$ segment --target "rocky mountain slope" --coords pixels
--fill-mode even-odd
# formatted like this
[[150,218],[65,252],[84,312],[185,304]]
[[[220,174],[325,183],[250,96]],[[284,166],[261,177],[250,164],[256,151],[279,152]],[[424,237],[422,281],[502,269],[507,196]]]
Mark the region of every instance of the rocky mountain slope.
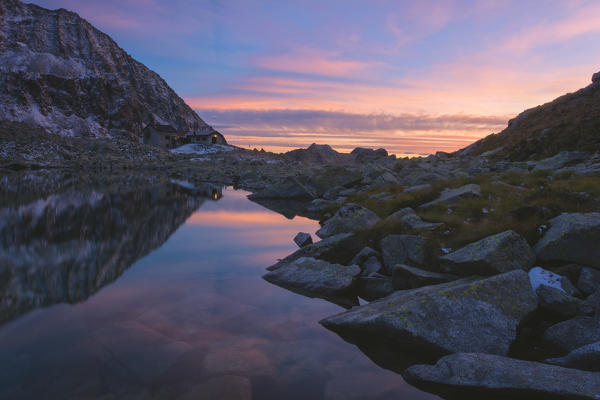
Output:
[[486,137],[462,150],[462,154],[477,155],[499,149],[494,156],[498,158],[507,158],[513,161],[519,161],[549,157],[561,151],[578,151],[594,153],[600,150],[600,73],[595,73],[592,78],[592,84],[573,93],[567,94],[556,99],[549,103],[526,110],[508,122],[508,127],[498,134],[493,134]]
[[187,130],[206,126],[205,122],[174,92],[160,76],[135,60],[115,43],[109,36],[99,31],[77,14],[63,9],[49,10],[30,4],[24,4],[17,0],[0,0],[0,120],[19,121],[42,127],[51,132],[74,136],[118,136],[130,134],[139,135],[146,124],[153,122],[173,125],[176,129]]

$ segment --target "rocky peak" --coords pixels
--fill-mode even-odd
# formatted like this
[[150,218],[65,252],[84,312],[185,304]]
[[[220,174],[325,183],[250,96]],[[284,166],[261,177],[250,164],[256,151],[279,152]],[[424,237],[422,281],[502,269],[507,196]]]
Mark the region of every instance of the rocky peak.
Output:
[[116,44],[109,36],[98,30],[77,14],[63,9],[51,10],[14,0],[0,0],[0,120],[23,121],[32,125],[41,126],[50,132],[81,136],[100,136],[131,134],[138,136],[146,125],[152,123],[168,124],[179,130],[196,130],[207,125],[167,84],[160,76],[134,59]]

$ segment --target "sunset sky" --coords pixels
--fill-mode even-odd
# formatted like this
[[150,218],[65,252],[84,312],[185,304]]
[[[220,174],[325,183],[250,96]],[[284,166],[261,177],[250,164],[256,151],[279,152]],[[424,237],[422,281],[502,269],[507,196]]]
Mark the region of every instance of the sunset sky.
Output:
[[40,6],[73,10],[107,33],[134,57],[161,75],[206,121],[224,133],[231,143],[277,151],[324,142],[343,152],[358,146],[384,147],[396,154],[421,153],[458,149],[490,133],[502,130],[508,120],[521,111],[587,85],[593,72],[600,70],[600,2],[580,0],[384,1],[325,0],[315,1],[179,0],[35,0]]

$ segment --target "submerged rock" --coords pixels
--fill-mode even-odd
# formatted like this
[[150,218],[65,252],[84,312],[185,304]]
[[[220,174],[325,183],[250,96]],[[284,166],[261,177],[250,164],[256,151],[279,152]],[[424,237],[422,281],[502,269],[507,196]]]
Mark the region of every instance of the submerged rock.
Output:
[[481,197],[481,193],[480,186],[476,184],[469,184],[463,186],[456,189],[444,189],[440,195],[437,199],[427,203],[421,205],[420,208],[427,208],[438,204],[447,203],[456,203],[463,199]]
[[311,235],[309,233],[299,232],[294,238],[294,242],[301,248],[313,243]]
[[593,317],[583,316],[579,316],[569,320],[560,322],[548,328],[543,336],[543,340],[550,348],[559,352],[566,353],[570,352],[580,347],[600,341],[600,321]]
[[436,263],[437,248],[433,242],[421,236],[413,235],[389,235],[381,240],[381,247],[384,265],[388,274],[392,275],[393,267],[397,264],[405,264],[420,267],[431,268]]
[[491,275],[505,272],[517,269],[527,270],[532,266],[535,261],[535,255],[527,241],[514,231],[509,230],[495,235],[489,236],[476,242],[470,244],[456,251],[444,256],[440,257],[440,269],[445,272],[453,273],[461,275]]
[[401,264],[399,264],[394,266],[392,276],[392,281],[394,289],[398,290],[401,289],[411,289],[429,285],[434,285],[459,279],[459,276],[428,271],[422,269]]
[[548,363],[569,368],[573,368],[590,371],[600,371],[600,341],[576,349],[572,351],[567,355],[561,358],[552,358],[544,361]]
[[408,368],[402,375],[407,382],[427,391],[432,391],[448,398],[462,399],[470,395],[476,395],[476,398],[487,399],[596,399],[600,398],[600,375],[595,373],[571,369],[529,361],[520,360],[488,354],[466,353],[459,353],[443,357],[434,365],[416,365]]
[[352,292],[353,282],[354,277],[360,273],[360,269],[357,265],[345,266],[331,263],[313,258],[303,257],[266,274],[263,277],[266,281],[303,295],[314,297],[322,298],[344,306],[352,306],[358,304],[356,297]]
[[551,227],[544,236],[534,247],[537,255],[540,260],[583,264],[597,268],[600,268],[600,228],[600,212],[583,214],[581,213],[563,214],[550,220]]
[[343,233],[352,232],[359,229],[367,228],[377,223],[380,219],[375,213],[359,205],[352,203],[348,203],[340,208],[334,215],[332,218],[328,219],[316,233],[319,237],[324,238],[332,236],[336,234]]
[[508,354],[509,348],[516,337],[516,331],[519,324],[537,308],[537,299],[531,288],[527,274],[521,270],[517,270],[485,279],[467,278],[448,283],[404,291],[398,291],[380,300],[322,320],[321,324],[352,342],[368,337],[372,340],[390,340],[399,348],[416,347],[442,354],[465,351],[473,351],[504,355]]

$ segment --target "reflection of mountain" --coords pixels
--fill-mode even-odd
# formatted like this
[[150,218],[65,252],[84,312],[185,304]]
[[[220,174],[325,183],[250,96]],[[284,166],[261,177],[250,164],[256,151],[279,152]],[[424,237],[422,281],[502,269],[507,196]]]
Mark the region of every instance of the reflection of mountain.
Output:
[[130,265],[164,243],[176,230],[204,201],[201,197],[191,195],[175,185],[168,185],[121,192],[72,192],[51,196],[22,206],[0,209],[0,323],[8,321],[35,308],[62,302],[77,302],[85,299],[120,276]]

